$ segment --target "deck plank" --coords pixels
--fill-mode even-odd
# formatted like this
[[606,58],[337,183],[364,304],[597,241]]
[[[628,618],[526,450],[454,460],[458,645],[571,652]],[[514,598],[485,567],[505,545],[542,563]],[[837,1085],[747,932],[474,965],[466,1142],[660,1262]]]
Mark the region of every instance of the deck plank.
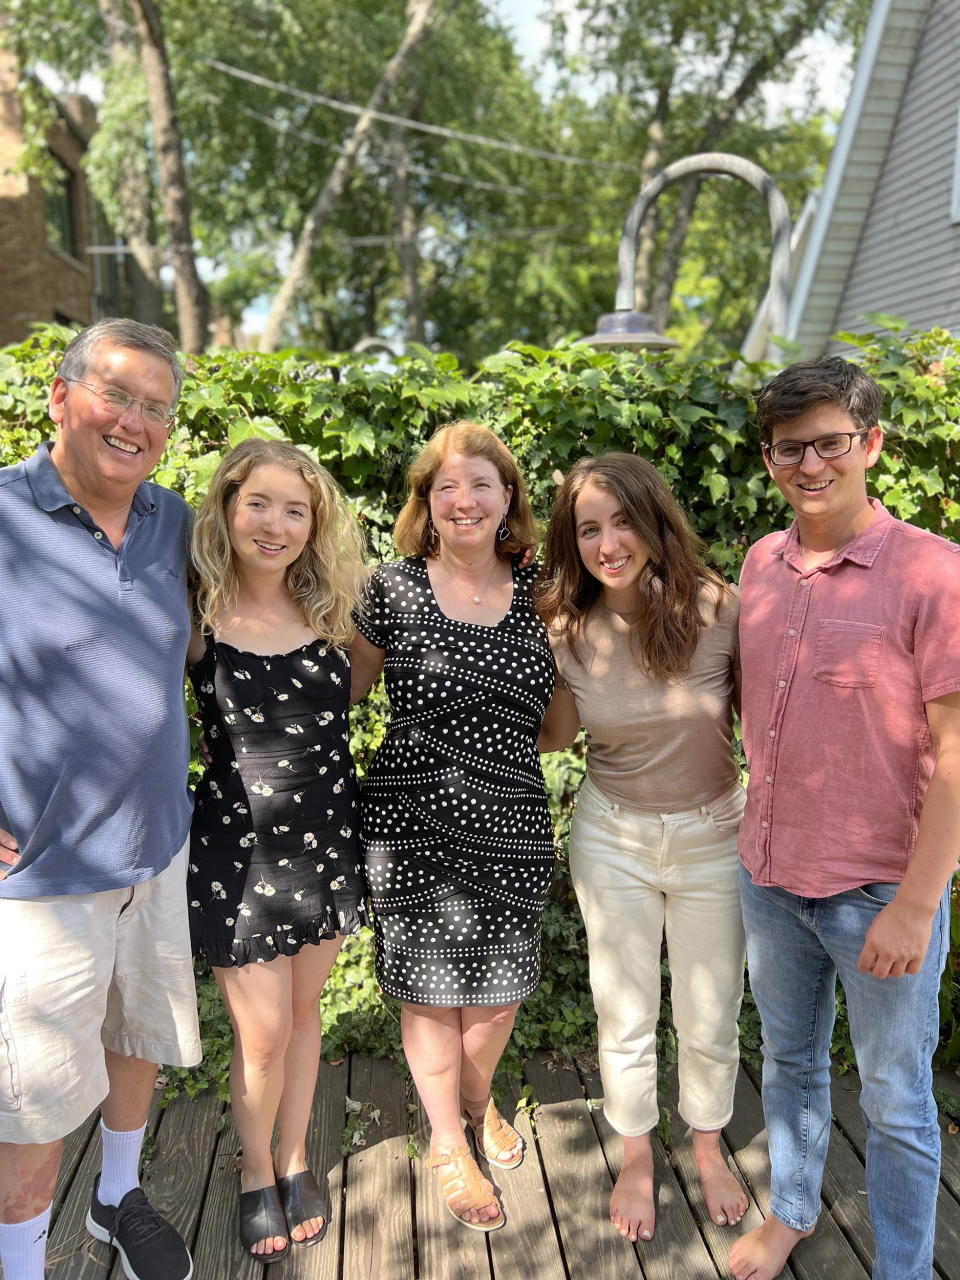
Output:
[[320,1184],[325,1177],[330,1187],[333,1212],[325,1238],[318,1244],[307,1246],[291,1246],[290,1260],[281,1268],[273,1268],[278,1280],[337,1280],[340,1273],[341,1174],[342,1159],[341,1146],[345,1117],[345,1101],[349,1076],[349,1065],[346,1060],[335,1066],[321,1061],[306,1142],[308,1164]]
[[623,1280],[643,1274],[633,1246],[609,1228],[609,1202],[612,1180],[576,1070],[533,1059],[525,1064],[525,1076],[538,1103],[534,1117],[539,1149],[569,1275],[577,1280]]
[[670,1118],[670,1147],[669,1158],[717,1271],[720,1276],[727,1276],[729,1269],[729,1253],[733,1243],[741,1235],[759,1226],[763,1220],[763,1215],[741,1177],[732,1153],[721,1135],[720,1149],[730,1169],[741,1183],[748,1197],[748,1209],[739,1225],[731,1227],[719,1226],[710,1219],[703,1200],[701,1183],[693,1153],[691,1136],[678,1112],[679,1089],[676,1066],[671,1064],[665,1068],[665,1091],[661,1103],[667,1108]]
[[99,1145],[99,1112],[94,1112],[86,1121],[75,1129],[65,1140],[53,1198],[52,1222],[54,1222],[69,1191],[70,1186],[91,1141],[96,1141]]
[[352,1153],[347,1159],[345,1176],[346,1202],[343,1239],[343,1275],[346,1280],[399,1280],[414,1276],[414,1253],[411,1220],[413,1201],[409,1158],[407,1152],[406,1112],[404,1086],[391,1061],[351,1057],[348,1092],[351,1098],[379,1110],[379,1122],[371,1120],[367,1129],[367,1146]]
[[551,1211],[550,1199],[540,1160],[539,1150],[529,1114],[526,1110],[516,1111],[520,1091],[511,1083],[502,1101],[503,1114],[514,1126],[526,1143],[525,1157],[521,1165],[512,1171],[489,1170],[490,1179],[501,1188],[507,1221],[504,1228],[490,1237],[490,1248],[496,1280],[564,1280],[565,1275],[561,1253],[561,1245]]
[[[718,1272],[703,1239],[687,1196],[668,1155],[655,1133],[651,1138],[656,1192],[656,1221],[653,1241],[646,1243],[638,1240],[636,1248],[646,1280],[674,1280],[681,1275],[686,1280],[715,1280]],[[599,1106],[590,1113],[612,1177],[616,1179],[622,1166],[622,1139],[610,1125]],[[582,1076],[587,1097],[598,1103],[604,1096],[599,1071],[583,1071]],[[610,1224],[607,1212],[604,1224]]]
[[[866,1126],[859,1104],[860,1082],[856,1072],[851,1071],[842,1076],[833,1076],[831,1084],[832,1107],[837,1123],[861,1160],[866,1159]],[[941,1276],[952,1277],[956,1275],[957,1261],[960,1256],[960,1206],[943,1185],[939,1187],[934,1245],[934,1267]]]
[[486,1238],[483,1233],[457,1224],[438,1191],[435,1176],[427,1163],[430,1149],[430,1128],[424,1109],[419,1105],[416,1115],[414,1138],[421,1157],[413,1163],[412,1175],[414,1183],[417,1247],[420,1280],[445,1280],[449,1277],[459,1280],[490,1280],[491,1268]]
[[[737,1165],[751,1192],[764,1212],[768,1212],[770,1191],[768,1154],[762,1106],[759,1093],[742,1065],[738,1074],[734,1111],[730,1124],[724,1128],[724,1136],[735,1158]],[[868,1274],[829,1213],[821,1213],[816,1232],[808,1239],[800,1241],[791,1254],[788,1266],[798,1280],[836,1280],[839,1275],[845,1280],[860,1280]]]
[[[99,1111],[92,1116],[94,1123],[90,1139],[79,1161],[74,1178],[50,1234],[47,1252],[47,1273],[49,1280],[106,1280],[116,1255],[112,1248],[93,1239],[86,1230],[85,1221],[90,1204],[93,1184],[101,1166],[101,1145],[99,1127]],[[160,1118],[160,1111],[153,1105],[147,1120],[146,1135],[151,1137],[156,1133]]]
[[[228,1277],[232,1280],[260,1280],[265,1270],[263,1265],[255,1262],[238,1239],[238,1202],[239,1180],[235,1157],[240,1144],[231,1113],[227,1107],[224,1126],[216,1138],[209,1178],[193,1246],[194,1274],[198,1277]],[[276,1275],[276,1265],[269,1274]]]
[[[143,1182],[151,1198],[192,1242],[197,1280],[414,1280],[694,1280],[726,1276],[726,1257],[733,1234],[706,1221],[690,1142],[675,1118],[668,1151],[654,1144],[659,1205],[655,1241],[638,1251],[615,1235],[608,1222],[608,1197],[621,1160],[620,1141],[588,1101],[601,1093],[598,1076],[531,1060],[525,1071],[539,1104],[533,1123],[522,1110],[515,1123],[527,1141],[527,1156],[519,1170],[496,1172],[508,1225],[489,1237],[459,1227],[443,1205],[426,1165],[409,1166],[405,1091],[392,1063],[353,1058],[345,1065],[322,1064],[308,1136],[308,1157],[316,1174],[329,1176],[335,1208],[327,1239],[315,1248],[292,1250],[281,1264],[266,1269],[241,1250],[236,1231],[236,1133],[227,1110],[223,1132],[215,1132],[220,1108],[214,1094],[179,1098],[163,1113],[152,1109],[147,1131],[155,1134],[156,1156],[144,1169]],[[833,1079],[835,1123],[824,1181],[824,1211],[815,1237],[797,1247],[783,1280],[866,1280],[873,1244],[863,1180],[864,1125],[858,1104],[858,1078],[854,1075]],[[57,1206],[48,1251],[48,1280],[121,1280],[115,1252],[89,1238],[83,1225],[101,1153],[97,1113],[69,1137],[57,1189]],[[750,1229],[769,1202],[769,1174],[761,1105],[756,1082],[741,1068],[734,1116],[722,1135],[731,1157],[753,1200],[741,1229]],[[944,1156],[936,1242],[936,1270],[942,1280],[960,1280],[960,1135],[950,1135],[943,1121]],[[380,1122],[367,1125],[367,1146],[344,1160],[340,1151],[346,1095],[380,1109]],[[676,1082],[668,1071],[666,1103],[675,1109]],[[512,1115],[517,1099],[513,1090],[503,1114]],[[418,1135],[426,1151],[426,1128]]]

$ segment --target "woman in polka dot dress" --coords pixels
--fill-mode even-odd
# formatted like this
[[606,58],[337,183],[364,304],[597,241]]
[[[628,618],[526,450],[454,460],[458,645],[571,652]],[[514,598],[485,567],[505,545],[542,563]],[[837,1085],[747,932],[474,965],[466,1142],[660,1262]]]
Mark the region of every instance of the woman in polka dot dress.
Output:
[[521,1137],[499,1115],[490,1096],[491,1080],[510,1034],[518,1004],[538,986],[540,921],[554,862],[552,830],[536,742],[553,690],[553,665],[545,629],[531,606],[530,589],[536,570],[517,563],[536,542],[535,528],[515,459],[489,429],[460,421],[439,430],[410,469],[410,497],[396,522],[395,541],[406,560],[377,569],[355,620],[359,634],[350,654],[361,690],[384,670],[392,721],[361,788],[362,832],[374,919],[378,978],[384,990],[403,1001],[401,1027],[406,1057],[432,1126],[431,1161],[451,1212],[471,1228],[492,1231],[505,1221],[501,1205],[464,1144],[463,1117],[472,1125],[479,1151],[497,1168],[514,1169],[524,1157]]
[[[190,669],[212,761],[197,789],[188,880],[192,937],[211,965],[236,1033],[230,1075],[231,1106],[242,1146],[240,1237],[263,1264],[279,1261],[294,1246],[318,1244],[330,1216],[329,1194],[306,1166],[305,1138],[318,1071],[321,1034],[318,998],[346,933],[355,933],[365,920],[356,781],[349,749],[348,714],[351,674],[345,650],[354,633],[350,615],[363,580],[363,540],[355,521],[329,474],[293,445],[250,439],[224,457],[197,517],[194,533],[195,607],[200,623],[189,650]],[[271,1137],[276,1121],[280,1139],[271,1156]]]

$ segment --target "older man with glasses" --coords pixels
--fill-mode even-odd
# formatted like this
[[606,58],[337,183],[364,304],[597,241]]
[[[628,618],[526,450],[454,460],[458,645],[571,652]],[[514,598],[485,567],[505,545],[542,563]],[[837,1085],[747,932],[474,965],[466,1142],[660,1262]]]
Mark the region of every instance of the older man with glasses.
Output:
[[960,847],[960,546],[893,518],[866,490],[866,475],[882,452],[881,389],[864,371],[836,356],[784,369],[757,397],[757,418],[767,470],[796,515],[790,530],[765,537],[750,549],[742,571],[740,627],[744,739],[750,771],[747,808],[740,830],[741,889],[751,988],[761,1015],[764,1059],[762,1092],[772,1170],[770,1216],[733,1246],[729,1261],[736,1280],[773,1280],[796,1244],[815,1230],[830,1129],[830,1050],[838,975],[843,985],[861,1080],[861,1105],[867,1125],[866,1185],[876,1242],[873,1280],[931,1280],[941,1141],[930,1069],[939,1031],[938,990],[949,941],[949,888]]
[[86,329],[68,344],[48,402],[57,437],[24,463],[0,470],[0,599],[4,604],[0,642],[0,1047],[0,1258],[6,1280],[42,1280],[47,1229],[63,1138],[100,1105],[103,1158],[86,1223],[93,1235],[117,1247],[128,1280],[189,1280],[193,1264],[182,1240],[149,1203],[139,1186],[140,1149],[159,1062],[188,1066],[200,1060],[200,1048],[185,899],[185,863],[191,808],[186,785],[188,738],[183,696],[183,672],[190,627],[185,583],[190,512],[180,497],[146,481],[165,449],[183,377],[173,340],[159,328],[111,318]]

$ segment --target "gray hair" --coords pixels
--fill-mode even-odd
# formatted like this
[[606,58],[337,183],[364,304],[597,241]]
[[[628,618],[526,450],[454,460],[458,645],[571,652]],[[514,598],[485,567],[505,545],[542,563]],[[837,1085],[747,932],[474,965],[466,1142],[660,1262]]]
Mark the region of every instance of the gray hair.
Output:
[[66,346],[57,376],[67,380],[84,378],[87,373],[94,349],[100,342],[147,352],[161,358],[170,369],[174,379],[174,394],[171,409],[177,405],[184,378],[184,371],[178,357],[177,345],[171,335],[159,327],[124,318],[107,317],[82,330]]

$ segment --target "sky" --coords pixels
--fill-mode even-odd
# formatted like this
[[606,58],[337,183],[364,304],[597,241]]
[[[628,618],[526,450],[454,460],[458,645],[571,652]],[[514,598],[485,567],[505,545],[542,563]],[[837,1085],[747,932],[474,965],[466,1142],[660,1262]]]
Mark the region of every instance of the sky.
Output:
[[[848,52],[823,36],[813,36],[801,45],[808,67],[786,86],[774,86],[764,90],[764,98],[771,113],[777,113],[785,108],[802,106],[806,99],[804,88],[806,76],[815,75],[819,84],[820,100],[828,111],[841,112],[848,97],[852,75]],[[541,72],[541,84],[548,90],[550,85],[549,69],[545,68],[543,60],[549,37],[549,27],[539,17],[544,7],[543,0],[491,0],[491,6],[514,32],[518,48],[526,61]],[[572,0],[567,0],[566,7],[570,15],[570,38],[576,40],[579,29]]]

